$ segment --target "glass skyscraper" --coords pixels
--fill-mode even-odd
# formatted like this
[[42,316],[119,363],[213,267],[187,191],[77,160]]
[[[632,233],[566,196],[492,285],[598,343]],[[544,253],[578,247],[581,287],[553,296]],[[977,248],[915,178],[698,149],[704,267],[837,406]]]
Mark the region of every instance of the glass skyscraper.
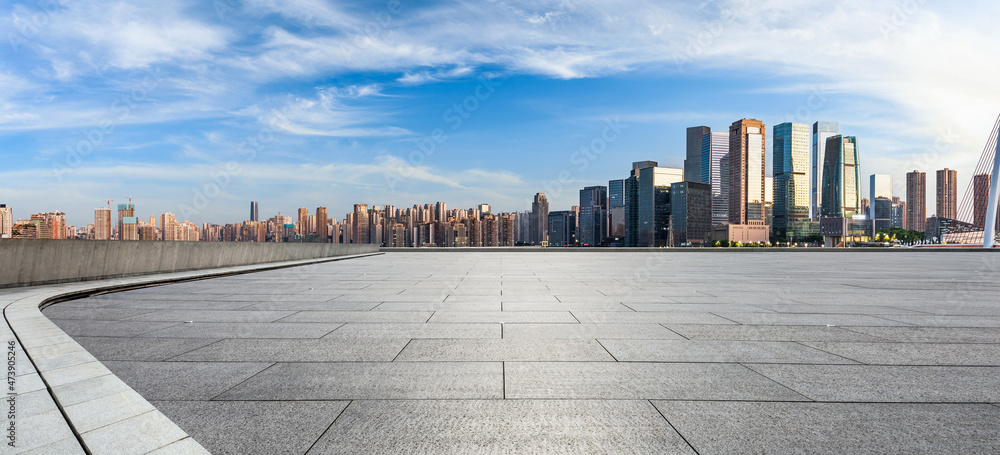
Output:
[[809,177],[810,127],[806,124],[786,122],[773,127],[773,224],[773,231],[777,237],[792,241],[807,235],[809,216]]
[[624,238],[625,234],[625,180],[621,179],[609,180],[608,192],[609,206],[609,226],[610,236],[618,238],[619,243]]
[[822,195],[824,182],[823,176],[825,159],[825,151],[827,139],[831,137],[839,134],[839,124],[836,122],[815,122],[812,128],[812,156],[811,197],[810,202],[811,214],[812,220],[817,220],[820,215],[823,199]]
[[821,215],[825,217],[850,218],[857,214],[860,207],[860,181],[859,151],[856,137],[850,136],[835,135],[827,139],[825,149],[823,172]]
[[578,237],[581,244],[593,246],[601,245],[607,235],[608,188],[604,186],[591,186],[580,190],[579,221],[579,230]]
[[725,132],[711,132],[703,135],[701,149],[702,153],[700,183],[711,185],[712,201],[712,225],[728,222],[729,199],[728,188],[728,175],[722,172],[721,162],[729,150],[729,135]]

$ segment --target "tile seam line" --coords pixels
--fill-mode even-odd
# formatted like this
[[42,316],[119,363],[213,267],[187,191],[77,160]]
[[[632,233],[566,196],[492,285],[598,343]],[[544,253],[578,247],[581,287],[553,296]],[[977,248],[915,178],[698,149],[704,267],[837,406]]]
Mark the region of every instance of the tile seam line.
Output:
[[652,399],[644,400],[657,411],[657,412],[664,420],[696,455],[701,455],[698,451],[691,443],[669,420],[665,415],[652,401]]
[[[380,255],[385,254],[380,252],[312,259],[237,266],[199,270],[193,270],[126,277],[118,277],[106,279],[44,285],[38,285],[39,288],[54,287],[53,289],[34,291],[30,294],[10,302],[3,308],[4,320],[45,386],[68,426],[78,441],[82,449],[88,454],[92,453],[64,409],[46,376],[37,366],[29,349],[22,342],[22,338],[9,319],[7,311],[16,305],[19,308],[26,305],[49,323],[53,323],[42,314],[41,310],[52,305],[85,297],[90,295],[112,293],[176,283],[196,281],[273,270]],[[83,352],[93,356],[78,343],[72,341]],[[22,288],[8,288],[15,292]],[[59,289],[71,286],[71,290]],[[177,426],[171,420],[167,419],[172,425]],[[0,289],[1,293],[7,289]]]

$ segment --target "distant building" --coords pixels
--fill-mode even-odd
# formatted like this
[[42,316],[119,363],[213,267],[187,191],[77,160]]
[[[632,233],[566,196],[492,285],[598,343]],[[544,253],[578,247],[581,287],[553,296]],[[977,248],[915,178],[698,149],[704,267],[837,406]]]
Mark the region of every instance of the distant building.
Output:
[[537,193],[533,201],[530,221],[531,239],[531,243],[535,245],[540,245],[547,241],[548,233],[548,219],[549,207],[545,193]]
[[0,238],[11,238],[13,234],[13,216],[11,207],[10,207],[5,204],[0,204]]
[[712,191],[712,212],[713,224],[718,224],[728,222],[729,201],[728,166],[723,170],[722,161],[727,155],[729,150],[729,134],[725,132],[711,132],[703,136],[702,143],[701,175],[699,180],[690,180],[711,185]]
[[[370,239],[369,212],[367,204],[355,204],[354,209],[352,223],[353,232],[351,232],[351,239],[352,243],[364,244],[369,243]],[[428,239],[428,242],[432,242],[432,239]]]
[[[973,224],[980,229],[985,229],[985,223],[988,210],[988,198],[990,189],[991,175],[985,173],[974,176],[973,181]],[[1000,221],[1000,213],[998,211],[997,220]],[[996,223],[996,226],[1000,226],[1000,223]]]
[[130,203],[118,205],[118,231],[120,240],[138,240],[138,234],[137,225],[138,221],[135,215],[135,206],[130,202]]
[[327,243],[329,236],[329,220],[326,207],[321,206],[316,208],[315,223],[315,234],[317,235],[319,243]]
[[517,218],[516,214],[510,213],[503,213],[498,216],[499,236],[499,246],[506,247],[510,247],[515,246],[515,235]]
[[110,240],[112,237],[111,210],[105,207],[106,208],[97,208],[94,212],[94,239],[99,240]]
[[729,212],[729,224],[748,224],[748,221],[764,221],[765,183],[765,126],[763,122],[751,119],[743,119],[733,123],[730,127],[729,142],[729,193],[730,197]]
[[608,193],[609,227],[610,237],[620,239],[624,239],[625,233],[625,179],[609,180]]
[[632,176],[626,182],[626,231],[625,240],[626,246],[645,247],[663,247],[669,244],[670,185],[683,181],[683,169],[659,167],[657,162],[650,161],[633,162]]
[[940,218],[957,219],[957,171],[946,168],[937,172],[937,197],[936,216]]
[[894,196],[892,199],[891,218],[891,227],[896,228],[908,229],[906,222],[907,220],[907,204],[898,197]]
[[856,137],[850,136],[834,135],[827,140],[825,151],[823,175],[821,215],[825,217],[840,218],[850,218],[859,213],[861,202],[859,156],[859,151]]
[[[868,219],[875,219],[875,215],[870,211],[874,209],[876,198],[884,198],[888,200],[889,208],[885,208],[890,212],[886,213],[884,219],[889,219],[888,213],[891,212],[891,201],[893,196],[892,191],[892,180],[891,175],[885,174],[873,174],[870,176],[869,191],[869,200],[870,206],[868,211],[862,211],[862,214],[866,215]],[[883,229],[880,226],[875,229]]]
[[669,246],[701,245],[710,238],[712,223],[712,194],[710,185],[693,182],[678,182],[671,185],[670,195],[671,201],[670,207],[669,240]]
[[831,137],[839,134],[839,124],[835,122],[820,121],[813,124],[812,129],[812,156],[811,197],[810,202],[811,218],[817,222],[821,214],[821,209],[823,198],[824,167],[825,161],[827,140]]
[[703,156],[702,149],[704,136],[711,134],[711,128],[706,126],[688,127],[686,133],[686,157],[683,163],[683,181],[702,182]]
[[890,198],[879,196],[874,199],[869,210],[870,215],[869,218],[875,231],[892,229],[892,210],[893,204]]
[[607,186],[591,186],[580,190],[579,221],[579,231],[578,235],[581,245],[590,246],[598,246],[602,244],[607,236],[608,231],[607,226]]
[[808,230],[808,223],[810,219],[809,198],[809,156],[810,126],[805,124],[787,122],[777,125],[773,129],[773,229],[776,236],[791,241],[804,238]]
[[915,170],[912,172],[907,173],[906,184],[906,229],[923,232],[925,231],[927,215],[926,210],[926,174]]
[[250,215],[249,220],[255,222],[259,222],[259,218],[258,203],[255,201],[250,201]]
[[568,247],[577,245],[576,224],[577,226],[576,215],[574,211],[555,211],[549,213],[548,217],[549,239],[549,246],[556,247]]

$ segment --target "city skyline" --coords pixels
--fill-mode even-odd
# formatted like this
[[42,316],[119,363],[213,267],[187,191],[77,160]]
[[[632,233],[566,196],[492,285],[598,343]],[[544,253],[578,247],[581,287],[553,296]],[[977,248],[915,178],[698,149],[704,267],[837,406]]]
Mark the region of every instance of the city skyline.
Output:
[[[0,21],[11,33],[0,81],[4,113],[0,118],[0,199],[19,210],[55,201],[76,225],[105,198],[122,202],[132,195],[153,213],[182,213],[182,206],[193,207],[192,221],[220,223],[243,216],[246,199],[281,212],[322,205],[339,214],[360,200],[401,205],[408,200],[447,200],[463,206],[488,201],[504,211],[525,210],[534,192],[546,192],[553,207],[570,207],[579,188],[607,183],[602,169],[620,169],[641,158],[680,168],[687,157],[685,128],[699,124],[721,129],[737,118],[758,118],[768,125],[836,119],[843,130],[864,140],[864,173],[891,173],[899,195],[906,170],[972,169],[995,112],[997,64],[982,61],[998,44],[977,31],[997,5],[983,2],[960,10],[929,4],[901,12],[896,5],[761,2],[752,16],[740,1],[699,4],[639,1],[620,7],[588,2],[502,2],[465,7],[452,2],[271,4],[221,1],[222,7],[176,0],[147,5],[98,2],[51,7],[16,3],[0,6]],[[439,20],[468,25],[448,32],[434,26]],[[959,172],[959,187],[967,187],[973,172]]]

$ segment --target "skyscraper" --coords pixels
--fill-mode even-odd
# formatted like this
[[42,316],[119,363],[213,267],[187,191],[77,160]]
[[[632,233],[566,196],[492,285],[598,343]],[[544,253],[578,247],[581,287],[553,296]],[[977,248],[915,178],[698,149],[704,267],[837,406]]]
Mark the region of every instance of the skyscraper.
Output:
[[0,238],[11,238],[13,233],[13,221],[12,208],[4,204],[0,204]]
[[683,164],[684,168],[684,181],[698,182],[702,182],[702,169],[704,165],[703,161],[702,146],[704,136],[711,133],[711,128],[705,126],[687,127],[686,134],[686,157]]
[[251,201],[250,206],[250,214],[249,221],[258,222],[259,220],[258,203],[255,201]]
[[809,205],[809,125],[797,123],[783,123],[773,127],[773,215],[774,231],[777,237],[792,241],[806,236],[807,225],[810,218]]
[[118,204],[118,231],[120,240],[138,240],[138,220],[134,215],[135,206],[130,202],[126,204]]
[[[977,175],[973,177],[973,218],[975,227],[979,229],[984,229],[988,206],[988,198],[990,189],[991,175],[987,173]],[[1000,220],[1000,212],[998,212],[997,219]],[[1000,222],[995,224],[1000,227]]]
[[[684,180],[684,169],[659,167],[657,162],[651,161],[633,162],[632,176],[626,183],[626,245],[641,247],[667,246],[669,239],[670,194],[670,185]],[[630,210],[629,205],[635,208]]]
[[351,234],[352,243],[359,243],[364,244],[369,242],[369,213],[367,204],[354,204],[353,221],[353,231]]
[[532,206],[531,219],[531,243],[535,245],[540,245],[548,240],[548,218],[549,208],[547,199],[544,193],[536,193]]
[[574,246],[577,244],[576,219],[576,213],[572,211],[553,211],[548,214],[549,246],[559,247]]
[[329,219],[327,213],[327,208],[321,206],[316,208],[315,225],[315,233],[316,233],[320,243],[327,243],[329,235],[328,230]]
[[764,169],[765,163],[765,126],[763,122],[751,119],[743,119],[731,124],[729,138],[729,176],[730,186],[729,223],[734,224],[748,224],[748,221],[764,221],[765,181]]
[[299,208],[297,212],[298,216],[298,228],[297,233],[302,236],[304,236],[310,233],[308,220],[309,218],[309,212],[307,208]]
[[711,197],[711,189],[709,185],[695,182],[679,182],[671,184],[670,197],[669,246],[701,245],[705,242],[712,228]]
[[957,171],[946,168],[937,172],[937,195],[936,216],[940,218],[957,219]]
[[701,173],[699,182],[711,185],[712,199],[712,224],[724,223],[728,221],[729,204],[728,183],[728,169],[722,170],[722,160],[728,154],[729,146],[729,134],[725,132],[711,132],[702,136],[702,146]]
[[111,209],[106,207],[104,208],[97,208],[94,212],[94,236],[95,240],[111,240]]
[[600,246],[607,235],[607,187],[601,186],[591,186],[580,190],[579,221],[580,230],[579,235],[581,245]]
[[861,203],[859,152],[856,138],[852,136],[835,135],[827,139],[824,153],[823,184],[821,190],[822,197],[821,212],[822,217],[851,218],[858,213]]
[[917,170],[907,173],[906,208],[906,229],[917,231],[924,232],[926,227],[926,174]]
[[839,134],[839,124],[836,122],[829,122],[821,121],[813,124],[812,131],[812,160],[811,195],[810,205],[811,215],[811,219],[816,220],[821,216],[821,207],[823,199],[822,195],[823,187],[823,176],[825,161],[825,152],[827,140],[831,137]]
[[434,220],[439,221],[448,221],[447,208],[447,204],[444,202],[437,202],[435,208],[434,216]]
[[[885,174],[873,174],[870,176],[869,193],[870,210],[875,207],[875,200],[880,197],[888,199],[890,204],[893,196],[892,191],[892,182],[891,175]],[[874,214],[869,212],[864,214],[869,218],[867,219],[875,219]]]
[[623,179],[609,180],[608,192],[609,208],[609,235],[616,238],[623,239],[625,235],[625,182]]

